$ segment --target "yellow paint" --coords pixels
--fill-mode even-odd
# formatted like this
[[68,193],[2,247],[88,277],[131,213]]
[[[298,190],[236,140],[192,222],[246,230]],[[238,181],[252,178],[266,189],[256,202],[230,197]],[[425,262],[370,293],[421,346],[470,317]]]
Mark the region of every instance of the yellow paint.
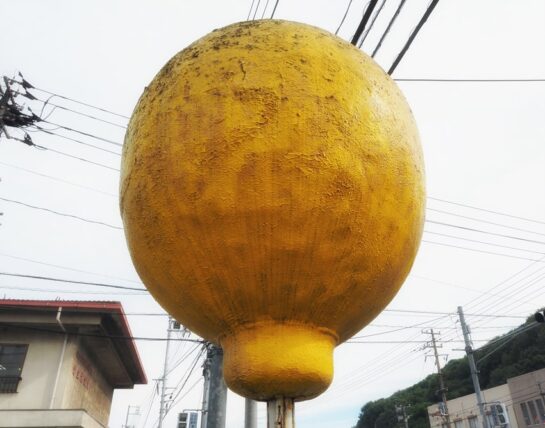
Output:
[[423,160],[413,116],[396,84],[367,56],[348,43],[320,29],[287,21],[256,21],[237,24],[212,32],[173,57],[145,90],[133,114],[127,132],[122,163],[121,208],[127,239],[135,266],[152,295],[173,316],[196,333],[225,347],[224,375],[230,388],[245,396],[262,400],[282,396],[305,399],[322,393],[332,380],[332,348],[350,337],[373,319],[393,298],[410,270],[421,236],[425,202]]

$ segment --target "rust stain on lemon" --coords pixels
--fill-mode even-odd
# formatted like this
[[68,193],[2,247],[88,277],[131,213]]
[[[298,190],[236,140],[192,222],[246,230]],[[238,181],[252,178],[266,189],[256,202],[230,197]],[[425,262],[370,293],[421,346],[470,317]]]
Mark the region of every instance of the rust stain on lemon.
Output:
[[229,387],[242,395],[261,400],[284,396],[302,400],[318,395],[330,384],[333,374],[333,349],[371,321],[393,298],[410,270],[421,237],[425,200],[423,162],[418,135],[410,109],[394,82],[367,56],[348,43],[318,28],[286,21],[253,21],[233,25],[210,33],[173,57],[145,90],[131,118],[124,146],[121,182],[121,209],[129,248],[138,273],[154,297],[173,316],[200,336],[222,345],[225,353],[224,373]]

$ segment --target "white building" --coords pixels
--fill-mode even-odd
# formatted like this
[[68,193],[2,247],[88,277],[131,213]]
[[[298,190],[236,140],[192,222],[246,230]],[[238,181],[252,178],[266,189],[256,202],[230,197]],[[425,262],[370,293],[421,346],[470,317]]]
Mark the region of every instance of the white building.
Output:
[[[485,411],[488,422],[489,428],[545,428],[545,369],[539,370],[508,379],[506,384],[501,385],[482,391],[485,405]],[[480,413],[478,408],[475,393],[451,400],[446,401],[452,428],[481,428],[482,424]],[[440,405],[436,404],[428,407],[429,420],[431,428],[446,428],[446,419]]]
[[113,392],[116,388],[132,388],[136,384],[146,384],[146,377],[121,304],[117,302],[16,300],[0,299],[0,427],[61,427],[102,428],[107,426]]

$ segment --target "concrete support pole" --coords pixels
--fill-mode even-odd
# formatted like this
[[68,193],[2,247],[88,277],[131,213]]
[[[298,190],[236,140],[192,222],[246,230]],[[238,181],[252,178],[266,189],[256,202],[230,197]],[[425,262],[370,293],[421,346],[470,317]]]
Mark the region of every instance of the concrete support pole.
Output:
[[432,344],[434,352],[435,363],[437,368],[440,387],[441,397],[444,407],[446,415],[446,424],[447,428],[451,428],[450,414],[449,413],[446,394],[447,388],[445,387],[444,378],[439,359],[439,355],[437,349],[437,347],[434,330],[431,329]]
[[203,393],[202,409],[201,418],[201,423],[200,428],[207,428],[207,420],[209,404],[208,401],[209,397],[210,383],[210,371],[209,366],[210,362],[208,358],[205,358],[203,365],[203,376],[204,380]]
[[161,380],[160,406],[159,411],[159,415],[158,428],[162,428],[163,424],[163,420],[166,414],[166,393],[168,370],[168,364],[169,350],[171,338],[171,334],[172,318],[169,316],[168,320],[167,337],[164,362],[163,369],[163,374]]
[[294,405],[294,400],[290,398],[285,398],[281,397],[267,402],[267,428],[295,428]]
[[245,421],[244,428],[257,428],[257,402],[253,400],[246,398],[245,401]]
[[213,345],[208,348],[207,358],[210,363],[209,368],[210,372],[208,404],[207,421],[206,428],[225,428],[226,420],[226,412],[227,390],[223,375],[223,349]]
[[474,352],[472,348],[471,343],[469,336],[469,329],[465,321],[463,310],[461,306],[459,306],[458,311],[460,322],[464,338],[465,348],[469,363],[470,367],[470,371],[475,391],[478,406],[482,420],[482,428],[489,428],[488,421],[486,416],[478,377],[478,373],[474,359]]

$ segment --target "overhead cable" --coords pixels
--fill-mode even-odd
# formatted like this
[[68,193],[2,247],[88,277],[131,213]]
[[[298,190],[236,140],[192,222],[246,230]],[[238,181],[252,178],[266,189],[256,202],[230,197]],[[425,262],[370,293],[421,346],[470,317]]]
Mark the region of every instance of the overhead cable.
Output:
[[503,248],[532,253],[536,254],[545,255],[545,253],[532,250],[515,247],[498,244],[484,241],[471,239],[457,236],[453,235],[430,231],[424,230],[424,233],[460,240],[488,245]]
[[47,208],[33,205],[23,202],[3,197],[0,197],[0,200],[24,206],[30,208],[48,212],[57,215],[71,218],[75,219],[89,223],[101,225],[114,229],[122,230],[122,227],[113,225],[105,222],[89,219],[72,214],[57,211]]
[[458,217],[475,221],[489,224],[502,227],[524,232],[538,235],[545,236],[545,233],[536,232],[531,230],[516,227],[490,221],[473,217],[460,214],[454,213],[448,211],[432,208],[425,208],[429,211],[432,211],[444,214],[446,214]]
[[365,40],[373,27],[376,20],[378,16],[381,12],[386,2],[386,0],[382,0],[381,4],[378,9],[370,23],[370,24],[368,28],[363,35],[359,44],[358,43],[358,48],[361,48]]
[[487,254],[500,256],[507,257],[515,259],[531,261],[539,262],[539,259],[533,259],[526,257],[519,256],[501,253],[498,253],[485,250],[477,249],[466,247],[440,242],[430,241],[422,238],[421,242],[437,245],[449,247],[458,249],[462,249],[475,252]]
[[337,36],[343,24],[344,23],[350,9],[353,0],[349,0],[347,7],[339,25],[334,34]]
[[396,58],[388,71],[388,75],[392,75],[395,70],[402,59],[408,50],[417,35],[433,11],[439,0],[432,0],[424,14],[414,30],[409,37],[406,43]]
[[95,188],[83,185],[66,180],[56,177],[48,175],[32,170],[0,161],[0,165],[1,165],[28,173],[34,175],[45,178],[62,183],[77,187],[115,198],[118,198],[118,195],[100,190]]
[[370,1],[357,28],[355,32],[351,41],[351,44],[355,46],[357,45],[358,41],[361,36],[370,17],[378,1],[379,0],[370,0]]
[[431,220],[426,219],[425,221],[428,223],[446,226],[474,232],[496,236],[528,242],[540,244],[544,244],[545,246],[545,241],[540,241],[529,239],[518,237],[517,236],[501,234],[482,230],[463,226],[456,225],[448,223]]
[[40,131],[50,135],[56,136],[65,139],[75,142],[82,145],[103,151],[109,153],[119,156],[121,156],[121,154],[117,152],[112,151],[102,147],[98,146],[79,140],[56,133],[51,131],[37,125],[32,125]]
[[[80,101],[52,92],[42,89],[32,85],[30,85],[29,89],[34,89],[39,91],[45,93],[73,102],[101,111],[117,116],[127,119],[131,119],[127,116],[99,107]],[[15,79],[7,78],[11,81],[19,84],[24,85],[26,81],[19,81]],[[27,84],[28,86],[28,81]]]
[[43,280],[56,282],[78,284],[117,289],[130,290],[145,292],[148,291],[144,288],[138,287],[134,287],[103,283],[86,281],[64,279],[51,277],[25,274],[16,273],[0,272],[0,276],[5,276],[25,278],[39,280]]
[[545,221],[541,221],[518,216],[497,211],[481,208],[475,206],[447,200],[435,197],[428,196],[427,199],[429,199],[449,204],[477,210],[495,214],[512,218],[541,224],[545,224]]
[[271,19],[273,19],[278,5],[279,4],[279,0],[276,0],[273,10],[271,14]]
[[33,259],[17,256],[7,254],[0,252],[0,256],[10,258],[15,260],[19,260],[41,265],[75,272],[88,274],[118,280],[142,284],[140,281],[104,274],[80,269],[72,268],[66,266],[44,262]]
[[77,337],[85,337],[104,338],[116,340],[146,341],[157,342],[164,342],[168,341],[175,342],[179,341],[183,342],[204,343],[203,339],[179,338],[144,337],[122,335],[100,334],[96,333],[76,332],[57,330],[50,328],[44,328],[36,326],[27,326],[20,324],[13,324],[0,321],[1,326],[19,329],[36,331],[67,335]]
[[460,78],[456,79],[428,78],[396,78],[392,80],[399,82],[426,82],[449,83],[528,83],[545,82],[545,79],[541,78],[536,78],[518,79],[514,78],[486,79],[466,79]]
[[382,44],[394,23],[402,9],[406,1],[407,0],[401,0],[399,5],[387,26],[375,48],[371,56],[374,58],[376,54],[382,45]]

